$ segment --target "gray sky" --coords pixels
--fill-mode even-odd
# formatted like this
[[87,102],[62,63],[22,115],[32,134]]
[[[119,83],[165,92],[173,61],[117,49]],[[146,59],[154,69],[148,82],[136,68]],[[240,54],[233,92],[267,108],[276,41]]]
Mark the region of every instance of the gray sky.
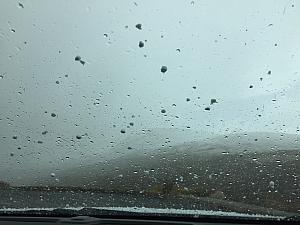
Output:
[[[300,5],[295,1],[239,1],[213,1],[209,0],[179,1],[124,1],[73,1],[69,0],[35,1],[19,1],[1,0],[0,8],[0,171],[8,171],[6,176],[16,176],[20,174],[31,174],[39,169],[52,170],[62,164],[67,165],[65,157],[71,157],[74,162],[89,162],[96,155],[104,157],[110,156],[110,148],[124,139],[130,139],[148,129],[159,134],[158,130],[173,128],[163,132],[173,137],[173,143],[200,139],[209,136],[235,132],[279,132],[296,134],[300,120],[300,85],[299,80],[300,52],[299,37]],[[73,59],[78,55],[85,61],[85,66]],[[160,69],[164,64],[169,70],[161,74]],[[139,41],[144,41],[144,48],[138,48]],[[134,26],[139,23],[143,24],[140,31]],[[217,104],[210,105],[211,99],[217,99]],[[76,135],[84,135],[79,141]],[[161,113],[161,109],[166,109],[166,114]],[[125,129],[126,133],[122,134],[120,129]],[[57,117],[51,117],[51,113],[55,113]],[[211,111],[203,110],[210,106]],[[49,131],[45,136],[42,131]]]

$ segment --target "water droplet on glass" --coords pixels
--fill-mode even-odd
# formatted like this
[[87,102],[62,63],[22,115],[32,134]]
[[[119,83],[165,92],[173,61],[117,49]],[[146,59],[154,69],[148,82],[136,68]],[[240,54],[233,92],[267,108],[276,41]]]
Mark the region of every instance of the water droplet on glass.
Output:
[[75,59],[75,61],[80,61],[81,59],[81,57],[80,56],[76,56]]
[[142,41],[139,42],[139,46],[140,48],[144,47],[144,42]]
[[222,152],[223,155],[228,155],[230,153],[228,152]]
[[24,8],[24,5],[23,4],[19,2],[18,5],[20,8]]
[[82,139],[82,136],[80,135],[76,135],[76,139]]
[[167,72],[167,66],[162,66],[161,69],[162,74],[163,73]]
[[273,189],[275,188],[275,184],[274,181],[270,181],[269,183],[269,187]]
[[122,133],[126,133],[125,129],[121,129],[120,133],[121,132]]
[[140,30],[142,29],[142,24],[138,23],[138,25],[137,23],[135,27]]
[[210,103],[211,105],[217,103],[218,103],[216,99],[211,99]]

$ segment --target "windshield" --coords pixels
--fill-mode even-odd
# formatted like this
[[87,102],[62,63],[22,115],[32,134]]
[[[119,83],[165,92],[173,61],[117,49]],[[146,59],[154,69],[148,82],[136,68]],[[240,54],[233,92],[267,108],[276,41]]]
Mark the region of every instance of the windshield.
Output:
[[18,1],[2,0],[0,6],[0,211],[11,211],[31,209],[74,209],[91,208],[154,213],[231,216],[274,217],[300,213],[299,157],[300,95],[300,26],[300,5],[291,0],[273,1],[237,1],[198,0],[190,1],[124,1],[75,1],[65,0],[37,1],[22,0]]

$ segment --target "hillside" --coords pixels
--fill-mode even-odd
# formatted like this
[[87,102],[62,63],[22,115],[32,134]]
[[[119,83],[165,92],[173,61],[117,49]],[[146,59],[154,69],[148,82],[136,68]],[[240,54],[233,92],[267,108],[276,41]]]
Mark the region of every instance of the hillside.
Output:
[[[55,175],[58,180],[50,179],[40,179],[40,185],[82,187],[80,188],[125,193],[132,192],[141,194],[166,196],[171,195],[191,195],[197,197],[211,197],[282,209],[295,209],[300,202],[299,182],[296,177],[300,174],[298,139],[298,135],[284,135],[268,133],[252,133],[247,135],[239,134],[212,138],[172,145],[167,144],[161,148],[139,149],[137,143],[144,142],[143,138],[135,138],[133,143],[128,138],[113,149],[121,154],[116,154],[110,160],[101,159],[96,163],[61,171]],[[124,150],[129,145],[134,147]],[[148,135],[148,145],[150,139]]]

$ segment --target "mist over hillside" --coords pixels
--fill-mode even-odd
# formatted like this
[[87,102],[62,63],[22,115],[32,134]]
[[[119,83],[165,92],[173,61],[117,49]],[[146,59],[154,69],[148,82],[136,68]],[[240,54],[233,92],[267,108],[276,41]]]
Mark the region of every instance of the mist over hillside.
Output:
[[[110,159],[101,160],[92,164],[77,166],[71,169],[61,170],[53,177],[38,180],[32,185],[69,186],[98,190],[121,192],[133,192],[163,194],[192,194],[196,196],[214,196],[241,201],[246,199],[251,202],[260,202],[262,197],[269,200],[273,198],[294,201],[299,201],[299,182],[296,177],[299,172],[299,157],[298,136],[294,135],[266,133],[251,133],[247,134],[234,134],[205,139],[201,141],[186,142],[181,144],[169,145],[167,138],[164,146],[150,149],[138,148],[139,143],[145,143],[143,136],[139,138],[130,138],[115,146],[114,152],[121,152]],[[149,145],[156,142],[148,136]],[[157,134],[152,136],[156,138]]]
[[73,164],[72,168],[60,169],[55,176],[42,176],[36,180],[36,184],[65,186],[72,185],[86,186],[87,184],[104,186],[110,181],[101,178],[107,176],[113,178],[114,174],[122,178],[127,173],[139,179],[141,170],[146,174],[153,174],[152,170],[159,175],[158,179],[166,174],[168,177],[173,174],[179,176],[191,170],[199,175],[201,174],[198,170],[202,167],[204,162],[226,162],[227,166],[232,166],[228,160],[236,157],[235,162],[243,166],[242,160],[250,160],[254,165],[265,164],[270,164],[277,161],[278,164],[283,164],[283,159],[297,163],[298,158],[293,155],[300,152],[298,144],[300,137],[296,135],[268,133],[251,133],[233,134],[210,137],[205,137],[196,141],[196,135],[189,140],[183,141],[178,138],[181,132],[171,129],[155,129],[150,131],[146,134],[131,136],[115,144],[113,148],[109,150],[108,156],[99,158],[95,157],[87,163],[83,160],[78,164]]
[[205,197],[229,200],[268,207],[276,206],[282,209],[294,209],[299,202],[300,191],[298,176],[300,172],[299,163],[299,135],[268,133],[240,133],[209,137],[203,135],[197,139],[198,133],[190,133],[190,140],[180,137],[180,131],[169,129],[153,129],[138,135],[129,136],[115,144],[108,156],[99,158],[95,157],[87,163],[77,161],[49,176],[42,175],[34,179],[32,183],[24,183],[25,186],[50,187],[65,187],[104,192],[125,193],[139,193],[145,195],[168,196],[184,196]]

